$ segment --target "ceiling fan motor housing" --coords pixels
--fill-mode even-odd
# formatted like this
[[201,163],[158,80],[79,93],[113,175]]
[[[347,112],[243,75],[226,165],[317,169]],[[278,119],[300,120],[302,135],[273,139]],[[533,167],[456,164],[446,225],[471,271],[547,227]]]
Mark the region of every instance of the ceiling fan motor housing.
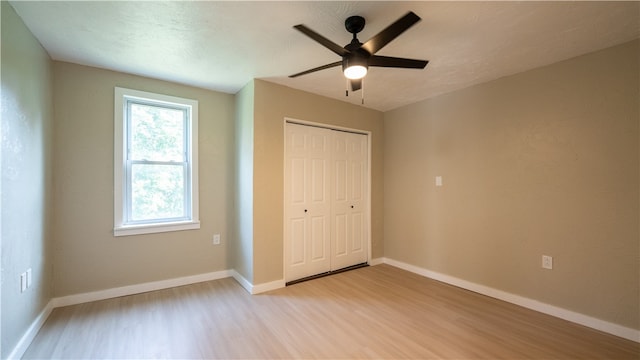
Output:
[[342,67],[343,71],[348,68],[352,66],[362,66],[368,69],[368,60],[371,56],[366,50],[358,49],[353,51],[349,54],[343,56],[342,63]]

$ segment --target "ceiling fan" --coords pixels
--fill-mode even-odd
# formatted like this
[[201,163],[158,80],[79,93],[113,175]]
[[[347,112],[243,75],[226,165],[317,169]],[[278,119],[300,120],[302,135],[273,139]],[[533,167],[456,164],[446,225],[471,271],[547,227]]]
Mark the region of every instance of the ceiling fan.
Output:
[[406,68],[424,69],[429,61],[374,55],[382,48],[416,23],[422,19],[414,13],[409,12],[363,44],[357,38],[357,34],[365,27],[365,19],[360,16],[350,16],[345,21],[345,29],[354,35],[350,43],[342,47],[303,25],[296,25],[293,27],[343,58],[341,60],[288,76],[292,78],[341,65],[345,76],[349,80],[352,92],[362,88],[362,79],[366,74],[369,67],[383,67]]

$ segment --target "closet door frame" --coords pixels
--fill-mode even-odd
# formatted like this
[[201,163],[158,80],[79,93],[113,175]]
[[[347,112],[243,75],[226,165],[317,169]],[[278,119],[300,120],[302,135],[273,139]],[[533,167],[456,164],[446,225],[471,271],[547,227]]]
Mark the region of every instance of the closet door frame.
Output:
[[[283,195],[286,196],[287,189],[284,189],[286,172],[286,159],[287,139],[286,132],[288,123],[321,128],[332,130],[343,131],[364,135],[367,137],[367,147],[366,192],[365,219],[366,223],[365,227],[366,231],[367,255],[367,263],[371,262],[372,251],[371,246],[371,232],[372,228],[371,219],[371,165],[372,155],[371,132],[366,130],[337,126],[329,124],[307,121],[293,118],[285,117],[283,123],[283,134],[285,141],[283,151]],[[287,227],[287,206],[284,206],[283,223],[283,260],[286,258],[284,252],[288,246],[286,232]],[[290,281],[288,278],[286,261],[283,261],[283,274],[285,282]],[[286,203],[283,196],[283,203]]]

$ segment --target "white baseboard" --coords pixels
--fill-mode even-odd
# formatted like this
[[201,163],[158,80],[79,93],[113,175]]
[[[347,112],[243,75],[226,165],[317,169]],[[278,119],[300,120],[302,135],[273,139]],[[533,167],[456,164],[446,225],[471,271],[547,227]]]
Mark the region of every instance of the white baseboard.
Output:
[[286,286],[284,279],[273,281],[271,282],[254,285],[252,294],[258,294],[278,289],[283,288]]
[[44,308],[36,318],[31,325],[20,339],[12,351],[7,358],[9,360],[17,359],[21,359],[24,354],[43,325],[51,313],[54,307],[52,301],[49,301]]
[[117,297],[130,295],[159,290],[202,282],[226,278],[231,276],[231,271],[227,270],[214,272],[170,279],[132,285],[91,292],[66,296],[52,299],[53,307],[60,307],[101,300]]
[[251,294],[257,294],[265,292],[282,288],[286,285],[284,279],[266,283],[254,285],[235,270],[231,270],[231,275],[244,289]]
[[604,332],[636,342],[640,342],[640,330],[633,329],[599,319],[532,299],[524,297],[486,286],[475,283],[437,272],[432,271],[389,258],[382,258],[380,262],[396,267],[439,281],[484,295],[514,304],[559,318]]
[[241,274],[234,270],[231,270],[231,276],[250,294],[251,294],[253,290],[253,284],[241,275]]
[[11,353],[9,354],[8,359],[20,359],[23,355],[54,308],[73,305],[112,298],[165,289],[225,278],[232,277],[244,288],[251,294],[256,294],[285,287],[284,279],[263,284],[253,285],[233,269],[214,272],[157,281],[83,293],[54,298],[50,300],[19,341]]
[[42,311],[27,330],[9,355],[7,359],[20,359],[31,343],[54,308],[107,299],[117,297],[137,294],[152,291],[187,285],[201,282],[221,279],[231,277],[232,273],[231,269],[221,271],[176,278],[121,287],[102,290],[86,293],[77,294],[61,297],[51,299]]
[[370,266],[374,266],[382,264],[385,262],[385,258],[374,258],[370,260],[369,263]]

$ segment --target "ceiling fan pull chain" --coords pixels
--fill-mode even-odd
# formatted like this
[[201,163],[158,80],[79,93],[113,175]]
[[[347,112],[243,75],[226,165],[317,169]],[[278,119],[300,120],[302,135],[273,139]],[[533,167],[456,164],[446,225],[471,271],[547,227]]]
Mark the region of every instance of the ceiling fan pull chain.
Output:
[[364,105],[364,91],[365,85],[364,87],[365,83],[364,85],[365,82],[363,77],[361,80],[361,104]]
[[345,78],[346,82],[345,96],[348,97],[349,95],[349,91],[348,91],[350,83],[349,79]]

